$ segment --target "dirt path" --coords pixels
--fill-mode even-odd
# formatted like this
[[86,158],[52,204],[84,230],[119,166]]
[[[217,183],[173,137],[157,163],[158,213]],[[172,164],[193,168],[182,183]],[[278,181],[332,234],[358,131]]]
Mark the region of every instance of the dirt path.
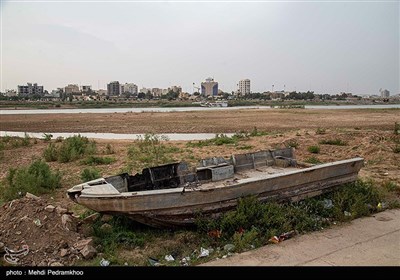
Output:
[[365,128],[381,130],[387,130],[393,127],[395,121],[400,122],[399,110],[392,109],[321,110],[307,109],[244,109],[228,111],[201,111],[157,113],[153,112],[139,113],[122,113],[100,114],[91,113],[85,114],[68,114],[50,115],[46,114],[36,115],[0,115],[0,130],[7,131],[48,132],[97,132],[120,133],[224,133],[244,131],[248,131],[257,126],[258,130],[275,131],[285,131],[293,129],[314,129],[318,127],[333,128]]
[[202,264],[208,266],[349,266],[400,266],[400,209],[395,210],[389,210],[373,215],[375,216],[354,220],[348,224],[309,234],[296,237],[278,244],[268,245],[255,250],[239,254],[226,259],[221,259]]

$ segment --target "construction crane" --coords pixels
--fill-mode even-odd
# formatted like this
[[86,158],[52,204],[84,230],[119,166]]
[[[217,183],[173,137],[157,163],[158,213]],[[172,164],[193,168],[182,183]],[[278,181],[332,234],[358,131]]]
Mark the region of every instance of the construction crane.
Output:
[[200,87],[196,87],[194,82],[193,85],[193,95],[195,91],[194,90],[196,89],[198,93],[202,93],[200,91]]

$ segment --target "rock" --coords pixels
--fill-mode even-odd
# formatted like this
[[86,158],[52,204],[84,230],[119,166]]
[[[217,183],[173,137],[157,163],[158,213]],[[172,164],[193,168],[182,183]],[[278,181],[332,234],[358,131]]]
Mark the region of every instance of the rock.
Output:
[[65,208],[63,208],[59,206],[58,205],[55,209],[58,214],[63,215],[61,214],[65,214],[69,211]]
[[88,239],[84,239],[77,242],[73,245],[73,247],[80,251],[83,250],[84,247],[88,245],[92,246],[93,244],[93,239],[91,238],[86,238]]
[[40,197],[39,197],[28,192],[27,192],[25,196],[28,198],[31,198],[36,200],[40,200]]
[[229,252],[234,250],[235,249],[235,245],[231,244],[227,244],[224,246],[224,250]]
[[86,259],[90,259],[96,256],[97,252],[95,248],[94,247],[90,245],[86,245],[80,252],[83,256]]
[[103,216],[102,214],[101,221],[101,222],[106,223],[110,222],[112,220],[113,216],[105,214]]
[[50,213],[54,211],[55,210],[55,206],[51,205],[47,205],[44,209],[46,210],[44,211],[50,212]]
[[75,233],[77,229],[76,224],[70,215],[66,214],[63,214],[61,217],[61,221],[64,228],[69,231],[75,231]]
[[1,242],[0,243],[0,254],[3,254],[5,251],[5,244]]
[[59,248],[63,249],[67,249],[68,247],[68,242],[64,240],[61,240],[59,247]]
[[110,224],[106,223],[104,223],[100,228],[102,231],[107,232],[111,232],[112,230],[112,226]]
[[46,261],[42,261],[37,265],[39,266],[43,266],[41,267],[46,266],[47,266],[47,265]]
[[58,262],[53,262],[49,265],[52,266],[64,266],[62,263]]
[[86,219],[85,217],[83,221],[86,223],[94,223],[100,216],[100,214],[99,213],[95,213],[93,214],[92,214],[86,217]]
[[69,253],[68,249],[61,249],[60,254],[61,257],[64,257],[68,255]]

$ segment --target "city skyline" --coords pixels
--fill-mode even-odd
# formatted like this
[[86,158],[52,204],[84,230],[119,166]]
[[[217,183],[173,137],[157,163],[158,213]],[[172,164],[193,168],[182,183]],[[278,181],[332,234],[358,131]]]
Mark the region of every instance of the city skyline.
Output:
[[184,91],[191,93],[193,89],[193,82],[198,86],[209,76],[214,77],[225,92],[236,91],[239,80],[251,79],[251,91],[258,92],[272,90],[301,91],[313,90],[318,93],[352,92],[356,94],[377,94],[380,88],[384,88],[395,94],[399,93],[399,2],[363,3],[287,3],[179,3],[175,2],[153,3],[32,3],[2,1],[2,77],[1,90],[14,89],[20,84],[37,83],[50,90],[70,84],[91,85],[93,89],[105,89],[109,81],[133,82],[140,87],[153,87],[166,88],[173,85],[180,85]]

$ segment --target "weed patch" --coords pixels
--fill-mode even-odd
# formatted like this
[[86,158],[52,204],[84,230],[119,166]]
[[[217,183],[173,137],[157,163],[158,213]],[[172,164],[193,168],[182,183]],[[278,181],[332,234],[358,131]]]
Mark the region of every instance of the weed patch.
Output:
[[306,149],[311,153],[317,154],[320,153],[320,147],[318,146],[310,146]]
[[115,158],[109,157],[102,157],[94,156],[90,156],[81,162],[86,165],[105,165],[110,164],[116,161]]
[[340,139],[329,139],[327,140],[322,140],[318,143],[320,144],[333,145],[342,146],[346,146],[347,144],[348,143]]
[[312,164],[320,164],[322,163],[317,157],[313,156],[310,157],[305,160],[305,162]]
[[61,186],[61,175],[58,171],[52,172],[48,164],[40,160],[35,160],[30,166],[21,168],[11,168],[6,178],[6,184],[3,188],[1,193],[1,197],[5,200],[11,200],[19,197],[25,195],[26,191],[35,194],[40,194],[47,193]]
[[85,182],[93,180],[101,177],[100,171],[94,168],[85,168],[81,173],[81,178],[82,182]]

